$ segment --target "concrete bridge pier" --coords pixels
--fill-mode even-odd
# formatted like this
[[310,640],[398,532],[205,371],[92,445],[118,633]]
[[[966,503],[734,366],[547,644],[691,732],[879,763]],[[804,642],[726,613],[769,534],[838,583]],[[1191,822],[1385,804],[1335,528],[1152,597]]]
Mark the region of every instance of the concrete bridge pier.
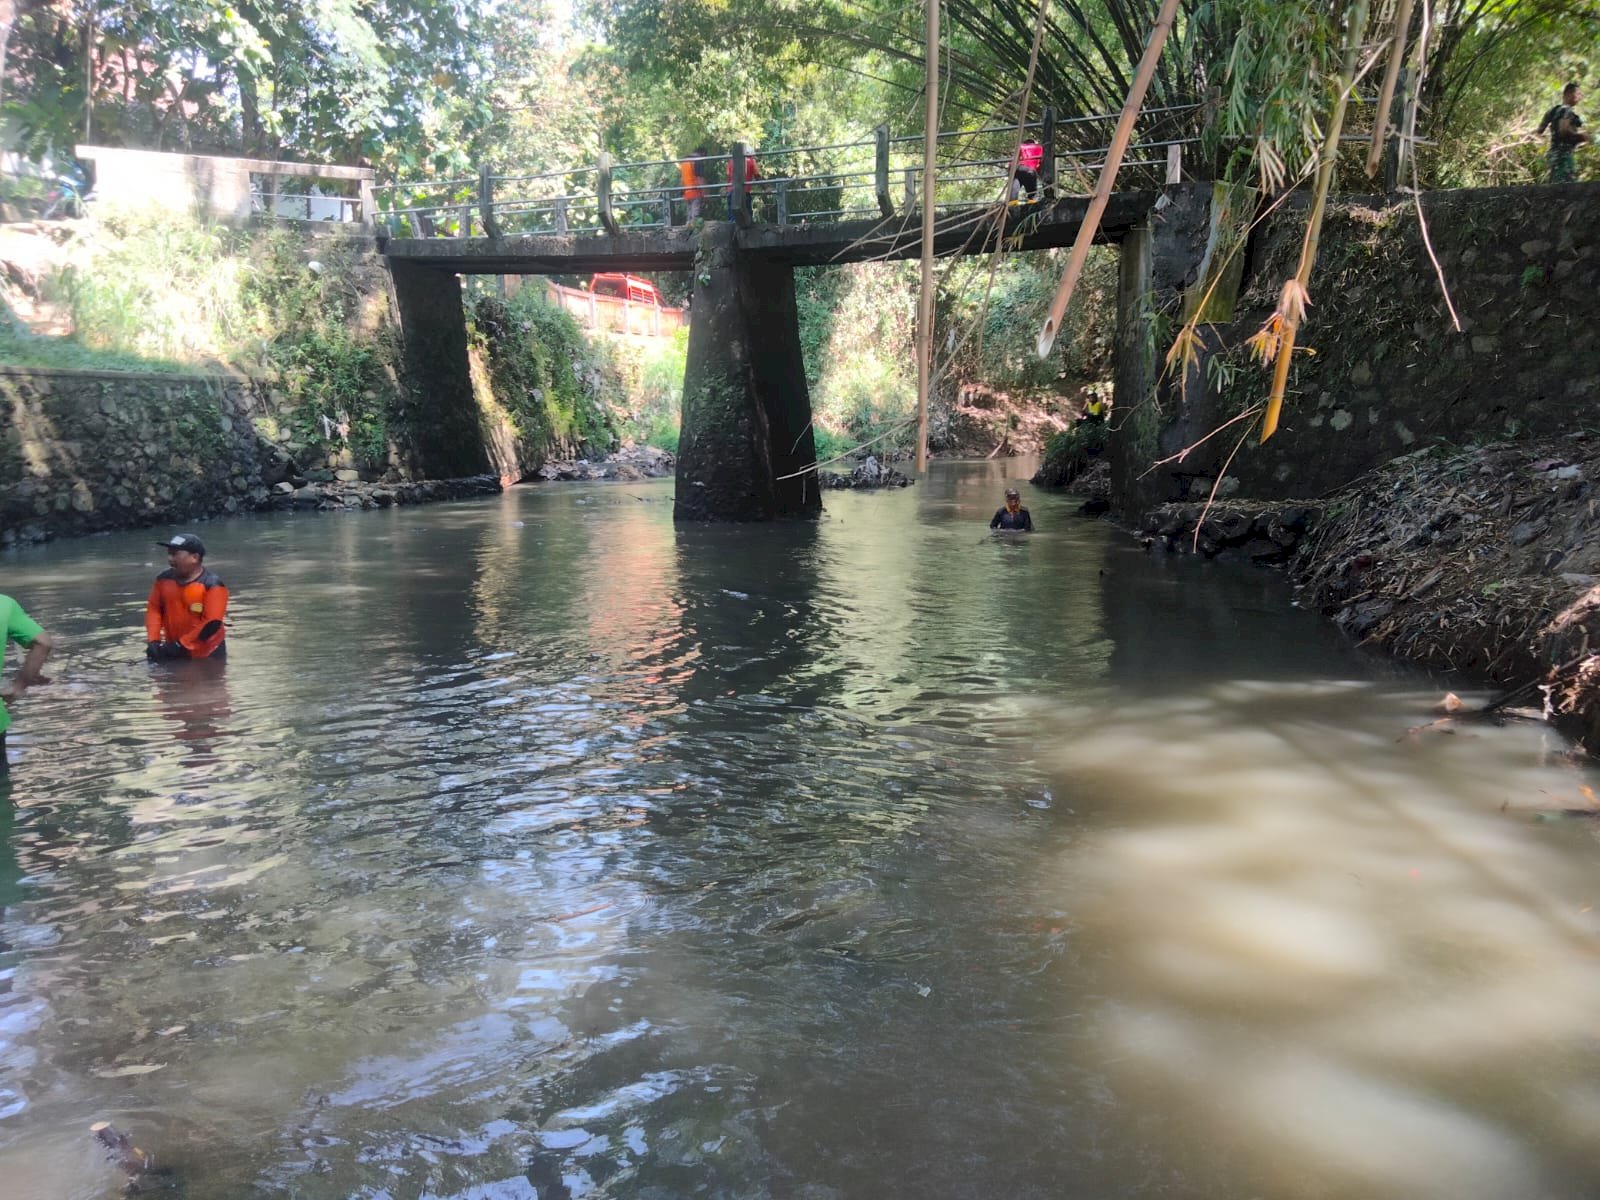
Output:
[[734,222],[707,222],[699,234],[695,258],[695,277],[678,458],[674,519],[696,521],[743,521],[816,516],[821,512],[820,492],[813,473],[783,479],[816,463],[810,404],[802,357],[792,265],[736,251]]
[[412,437],[414,467],[424,478],[452,478],[484,473],[491,469],[480,417],[470,378],[466,321],[459,276],[451,271],[393,258],[389,263],[402,330]]

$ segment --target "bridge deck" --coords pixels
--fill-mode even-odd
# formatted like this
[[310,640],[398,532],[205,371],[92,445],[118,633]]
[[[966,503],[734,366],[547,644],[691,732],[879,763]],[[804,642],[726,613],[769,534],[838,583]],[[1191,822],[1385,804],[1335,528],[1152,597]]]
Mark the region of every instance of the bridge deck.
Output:
[[[691,227],[615,233],[543,234],[501,238],[390,239],[382,245],[386,256],[441,270],[469,274],[581,274],[611,271],[675,271],[692,269],[696,235]],[[740,252],[797,266],[917,257],[921,251],[921,216],[913,211],[886,219],[794,225],[754,224],[737,230],[736,242]],[[1072,244],[1088,207],[1087,197],[1068,197],[1032,208],[1011,207],[1007,212],[1003,234],[1008,250],[1040,250]],[[940,214],[934,252],[942,256],[983,252],[993,248],[990,209],[976,208]],[[1114,192],[1099,227],[1098,242],[1118,242],[1152,208],[1160,192]]]

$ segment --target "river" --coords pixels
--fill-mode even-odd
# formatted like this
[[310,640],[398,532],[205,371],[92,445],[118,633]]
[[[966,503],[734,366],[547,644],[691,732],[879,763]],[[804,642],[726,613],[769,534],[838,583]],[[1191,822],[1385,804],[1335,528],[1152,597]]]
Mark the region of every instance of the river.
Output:
[[1154,555],[1060,497],[1026,491],[1040,531],[1020,542],[984,534],[1010,463],[937,463],[926,484],[891,494],[830,493],[817,525],[674,528],[670,482],[522,487],[492,500],[363,514],[242,519],[199,527],[234,598],[226,669],[143,662],[141,616],[163,529],[54,544],[0,557],[0,584],[62,638],[56,683],[19,704],[0,832],[0,1172],[7,1200],[99,1200],[121,1194],[124,1178],[85,1131],[108,1119],[156,1156],[174,1195],[213,1198],[548,1200],[569,1197],[1136,1197],[1564,1200],[1595,1196],[1600,1116],[1600,847],[1593,822],[1544,812],[1591,805],[1597,777],[1535,725],[1424,730],[1441,685],[1348,645],[1268,571]]

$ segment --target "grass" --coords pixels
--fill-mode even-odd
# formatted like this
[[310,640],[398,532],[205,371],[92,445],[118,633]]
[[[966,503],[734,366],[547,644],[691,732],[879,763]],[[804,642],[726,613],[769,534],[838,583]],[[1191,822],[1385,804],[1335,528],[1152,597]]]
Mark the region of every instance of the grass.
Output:
[[42,337],[0,327],[0,365],[79,370],[197,374],[215,373],[218,365],[214,363],[147,357],[123,351],[86,346],[70,337]]

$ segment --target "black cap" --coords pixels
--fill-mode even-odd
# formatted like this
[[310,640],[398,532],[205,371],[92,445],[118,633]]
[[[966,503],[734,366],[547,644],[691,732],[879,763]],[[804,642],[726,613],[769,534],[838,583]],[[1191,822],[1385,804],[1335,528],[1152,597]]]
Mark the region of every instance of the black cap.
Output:
[[204,545],[197,536],[186,534],[179,534],[166,541],[160,542],[155,544],[167,550],[184,550],[203,558],[206,552]]

